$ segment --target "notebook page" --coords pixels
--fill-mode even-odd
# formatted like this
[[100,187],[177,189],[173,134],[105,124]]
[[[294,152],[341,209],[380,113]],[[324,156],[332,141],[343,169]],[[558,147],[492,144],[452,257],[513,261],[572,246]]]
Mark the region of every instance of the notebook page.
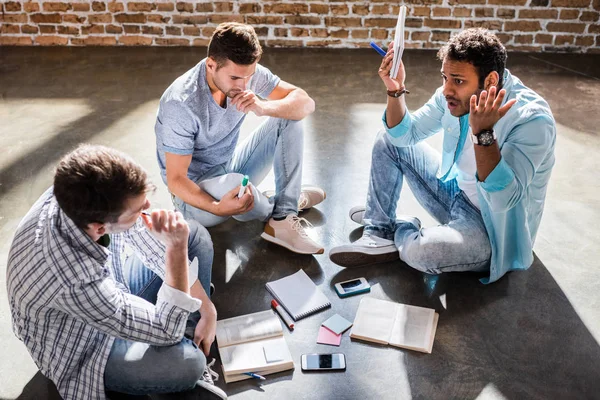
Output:
[[239,343],[283,335],[280,319],[270,310],[260,312],[236,317],[218,321],[216,332],[217,342],[220,348]]
[[[254,372],[258,373],[268,371],[278,366],[293,364],[292,357],[284,337],[282,336],[273,338],[230,346],[219,349],[224,373],[228,375],[246,372]],[[264,352],[264,346],[279,346],[284,349],[283,360],[267,363]]]
[[389,343],[395,346],[407,348],[420,351],[426,351],[430,348],[430,344],[432,339],[432,334],[435,311],[432,309],[401,304],[397,304],[396,318],[393,327]]
[[392,65],[390,72],[390,78],[396,79],[399,69],[400,62],[403,54],[404,48],[404,30],[406,14],[406,6],[401,6],[399,12],[395,33],[394,42],[394,55]]
[[306,274],[302,269],[296,273],[273,282],[269,282],[265,285],[269,291],[288,312],[295,321],[312,313],[324,308],[330,306],[329,300]]
[[396,303],[365,297],[360,302],[359,306],[350,335],[350,337],[374,342],[384,344],[389,342],[391,331],[396,313]]

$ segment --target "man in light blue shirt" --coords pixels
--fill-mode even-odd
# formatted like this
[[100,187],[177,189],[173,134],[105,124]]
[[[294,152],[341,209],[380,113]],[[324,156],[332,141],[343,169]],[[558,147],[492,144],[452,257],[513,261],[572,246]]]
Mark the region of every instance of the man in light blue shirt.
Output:
[[[352,208],[350,218],[365,225],[363,237],[354,243],[337,247],[330,251],[331,260],[345,267],[356,266],[400,259],[413,268],[431,274],[454,271],[489,271],[489,276],[481,281],[485,283],[496,281],[508,271],[527,269],[533,262],[532,249],[542,215],[548,181],[555,161],[554,150],[556,133],[555,122],[547,102],[505,69],[506,50],[495,35],[484,29],[467,29],[455,36],[439,51],[438,57],[442,62],[442,85],[425,105],[411,115],[406,108],[403,64],[396,78],[389,77],[394,49],[390,48],[379,69],[379,74],[387,89],[388,98],[386,111],[383,116],[384,129],[374,144],[367,205]],[[418,218],[396,216],[396,207],[404,179],[420,203],[441,225],[423,229]],[[443,135],[443,152],[441,156],[422,140],[441,131]]]

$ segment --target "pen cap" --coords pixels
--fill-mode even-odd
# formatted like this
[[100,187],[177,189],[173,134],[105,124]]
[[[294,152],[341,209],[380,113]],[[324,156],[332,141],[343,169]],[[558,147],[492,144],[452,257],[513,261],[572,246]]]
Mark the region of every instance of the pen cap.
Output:
[[245,175],[242,179],[241,185],[243,186],[247,186],[249,180],[249,176],[247,175]]

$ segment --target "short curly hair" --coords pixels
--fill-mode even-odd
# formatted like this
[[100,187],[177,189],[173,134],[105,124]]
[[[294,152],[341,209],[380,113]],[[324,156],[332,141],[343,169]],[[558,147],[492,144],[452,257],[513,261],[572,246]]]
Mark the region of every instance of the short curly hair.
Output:
[[249,65],[260,60],[262,53],[262,48],[255,31],[252,26],[244,24],[232,22],[227,22],[219,25],[215,30],[209,43],[207,56],[213,58],[217,63],[219,69],[229,60],[238,65]]
[[501,89],[503,85],[503,76],[506,64],[507,56],[506,49],[495,34],[483,28],[471,28],[461,32],[454,36],[438,51],[437,56],[439,60],[443,62],[447,58],[454,61],[467,62],[471,63],[477,70],[479,75],[479,87],[483,89],[485,79],[492,71],[496,71],[499,76],[498,89]]

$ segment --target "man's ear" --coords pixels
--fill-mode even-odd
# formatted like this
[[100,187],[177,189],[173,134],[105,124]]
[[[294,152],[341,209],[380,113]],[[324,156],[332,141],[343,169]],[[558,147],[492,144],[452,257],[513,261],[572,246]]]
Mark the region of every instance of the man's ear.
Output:
[[208,57],[206,61],[206,65],[211,72],[215,72],[217,66],[217,62],[211,57]]
[[92,222],[94,223],[89,223],[86,228],[85,231],[93,237],[99,237],[103,236],[106,232],[106,226],[104,223]]
[[493,86],[498,87],[499,79],[499,74],[495,71],[491,71],[488,75],[485,80],[484,85],[485,90],[489,91],[489,89]]

